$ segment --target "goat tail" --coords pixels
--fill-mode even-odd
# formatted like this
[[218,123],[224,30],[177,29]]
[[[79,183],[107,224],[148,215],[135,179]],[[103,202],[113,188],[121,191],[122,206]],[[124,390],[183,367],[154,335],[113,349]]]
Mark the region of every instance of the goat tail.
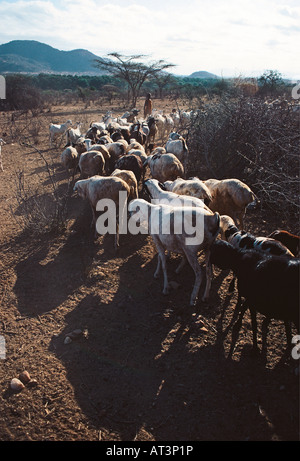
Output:
[[186,153],[188,152],[188,149],[185,139],[182,138],[182,143],[185,154]]
[[251,193],[251,201],[252,202],[248,203],[247,208],[252,209],[256,207],[256,206],[260,204],[260,200],[259,199],[253,192],[252,190]]

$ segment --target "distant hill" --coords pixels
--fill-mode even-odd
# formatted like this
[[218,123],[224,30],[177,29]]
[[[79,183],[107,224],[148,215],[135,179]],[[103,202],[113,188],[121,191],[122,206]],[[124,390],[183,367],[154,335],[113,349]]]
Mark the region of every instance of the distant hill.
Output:
[[[70,51],[62,51],[35,40],[16,40],[0,45],[0,74],[7,73],[45,73],[68,74],[103,75],[106,73],[99,68],[94,67],[94,59],[100,59],[102,58],[84,49],[78,49]],[[188,76],[189,78],[218,79],[219,77],[211,73],[204,71],[197,71]]]
[[187,77],[191,78],[195,78],[210,79],[217,79],[221,78],[216,75],[211,73],[210,73],[206,71],[198,71],[193,73]]
[[39,73],[47,72],[52,73],[89,74],[98,75],[105,74],[102,70],[98,69],[93,66],[93,60],[101,58],[86,50],[80,49],[69,51],[62,51],[37,41],[31,40],[15,40],[8,43],[0,45],[0,73],[10,72]]

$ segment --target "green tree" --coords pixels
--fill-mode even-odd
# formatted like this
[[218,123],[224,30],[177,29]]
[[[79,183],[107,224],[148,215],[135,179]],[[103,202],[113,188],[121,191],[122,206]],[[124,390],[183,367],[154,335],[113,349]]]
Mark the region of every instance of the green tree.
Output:
[[173,75],[167,72],[156,72],[158,73],[154,74],[151,80],[155,83],[159,90],[159,96],[161,100],[163,97],[163,91],[167,86],[172,84],[173,82],[174,84],[175,79]]
[[6,99],[0,101],[0,110],[36,110],[42,107],[43,103],[43,100],[39,89],[33,86],[31,78],[25,75],[14,74],[6,76]]
[[276,70],[268,70],[264,72],[264,73],[258,80],[260,87],[261,85],[261,90],[260,92],[264,95],[266,94],[275,95],[282,86],[284,84],[281,73]]
[[161,72],[166,69],[174,66],[174,64],[167,63],[163,60],[156,61],[148,63],[140,61],[141,59],[145,59],[146,56],[142,55],[135,55],[125,56],[116,52],[114,52],[107,55],[112,58],[100,59],[95,60],[95,66],[109,72],[112,76],[120,79],[126,82],[128,86],[128,103],[131,97],[132,106],[135,107],[143,83],[149,78]]

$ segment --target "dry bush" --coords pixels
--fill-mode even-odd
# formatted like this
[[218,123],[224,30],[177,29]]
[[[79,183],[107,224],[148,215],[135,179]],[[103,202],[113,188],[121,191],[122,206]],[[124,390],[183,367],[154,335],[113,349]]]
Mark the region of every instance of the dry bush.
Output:
[[40,112],[37,114],[30,111],[23,111],[3,112],[1,119],[1,130],[0,135],[4,137],[9,142],[19,142],[25,139],[27,142],[35,144],[35,145],[39,143],[41,134],[43,129],[43,125],[41,116]]
[[37,88],[31,85],[30,80],[24,75],[20,75],[17,74],[13,75],[6,75],[6,98],[0,101],[0,110],[6,111],[15,110],[30,111],[28,110],[36,111],[40,110],[43,106],[43,97],[41,91]]
[[35,151],[38,155],[39,160],[41,160],[46,172],[46,182],[42,181],[39,184],[30,182],[23,170],[16,171],[15,175],[16,195],[18,206],[17,212],[13,214],[19,216],[19,220],[21,220],[23,229],[28,230],[34,234],[40,234],[50,232],[59,233],[65,229],[67,221],[68,205],[68,201],[71,194],[73,184],[69,176],[67,187],[61,188],[56,179],[56,170],[55,165],[46,158],[43,152],[31,145],[26,144],[26,146]]
[[259,98],[240,97],[233,99],[222,97],[219,102],[206,106],[204,110],[199,110],[192,122],[188,134],[188,141],[190,152],[188,167],[188,176],[197,175],[204,179],[214,177],[219,179],[234,177],[242,180],[251,186],[264,205],[280,213],[299,215],[299,143],[300,139],[299,128],[299,122],[295,121],[290,105],[269,105]]

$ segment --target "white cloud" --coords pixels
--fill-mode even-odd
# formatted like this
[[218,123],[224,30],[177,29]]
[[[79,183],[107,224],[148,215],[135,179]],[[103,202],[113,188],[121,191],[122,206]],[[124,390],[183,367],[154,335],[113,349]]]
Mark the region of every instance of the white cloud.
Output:
[[300,67],[295,55],[296,44],[300,35],[299,25],[300,9],[295,0],[290,0],[283,3],[279,0],[247,0],[243,1],[199,0],[174,1],[143,0],[139,1],[117,0],[112,4],[107,1],[85,0],[28,0],[0,1],[0,11],[1,23],[6,25],[0,31],[0,44],[15,39],[32,39],[42,41],[57,48],[67,50],[78,48],[84,48],[98,55],[105,55],[110,52],[117,51],[124,54],[140,53],[149,55],[154,59],[164,59],[177,65],[173,72],[187,74],[197,70],[205,70],[219,74],[223,72],[224,76],[238,74],[251,74],[256,68],[260,73],[267,69],[277,69],[283,73],[300,77]]

